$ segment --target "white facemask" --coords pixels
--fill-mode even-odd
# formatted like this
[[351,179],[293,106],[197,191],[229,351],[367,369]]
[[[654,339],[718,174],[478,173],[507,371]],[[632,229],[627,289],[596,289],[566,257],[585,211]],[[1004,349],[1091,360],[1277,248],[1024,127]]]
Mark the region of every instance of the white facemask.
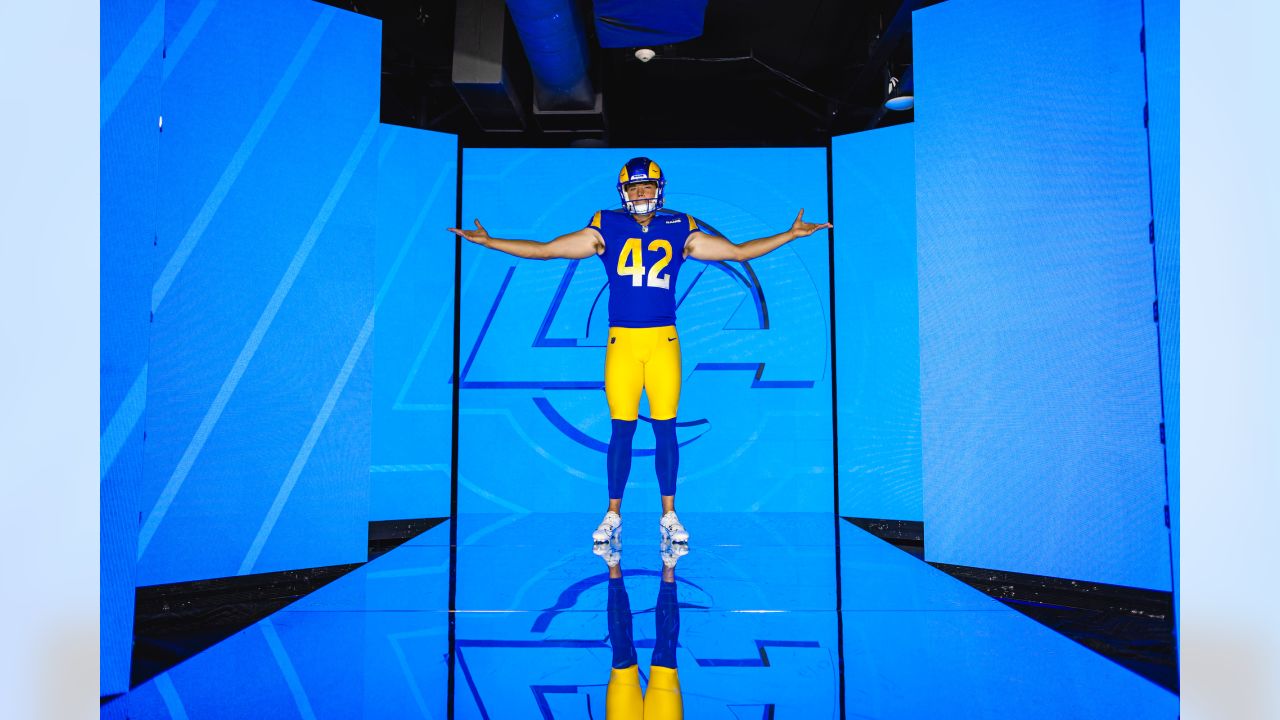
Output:
[[628,211],[633,214],[641,215],[653,213],[656,210],[657,202],[656,198],[641,198],[643,199],[628,200],[627,205]]

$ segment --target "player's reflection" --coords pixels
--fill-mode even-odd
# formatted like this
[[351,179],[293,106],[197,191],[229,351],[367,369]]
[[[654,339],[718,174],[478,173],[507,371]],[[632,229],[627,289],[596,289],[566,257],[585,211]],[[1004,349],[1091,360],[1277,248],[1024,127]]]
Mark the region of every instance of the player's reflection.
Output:
[[606,695],[606,719],[611,720],[679,720],[683,718],[683,704],[676,662],[679,627],[679,614],[675,568],[677,559],[688,552],[688,545],[665,542],[659,547],[664,565],[655,608],[655,643],[650,666],[647,691],[642,692],[637,658],[632,631],[632,613],[620,563],[620,545],[609,542],[607,550],[596,549],[610,567],[607,604],[608,631],[613,653],[612,667]]

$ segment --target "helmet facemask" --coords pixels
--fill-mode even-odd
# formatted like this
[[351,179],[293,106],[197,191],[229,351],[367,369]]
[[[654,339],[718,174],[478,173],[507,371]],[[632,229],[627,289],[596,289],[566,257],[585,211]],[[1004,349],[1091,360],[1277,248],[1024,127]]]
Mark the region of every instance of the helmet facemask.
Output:
[[[633,183],[626,183],[620,193],[624,207],[631,215],[645,215],[654,213],[662,206],[662,189],[659,184],[651,180],[643,180]],[[654,187],[654,197],[630,199],[627,196],[627,188],[637,184],[647,183]]]
[[[659,166],[648,158],[639,157],[630,159],[621,169],[616,187],[625,210],[632,215],[648,215],[654,213],[664,205],[664,189],[666,179]],[[640,183],[651,183],[656,190],[653,198],[628,198],[627,188]]]

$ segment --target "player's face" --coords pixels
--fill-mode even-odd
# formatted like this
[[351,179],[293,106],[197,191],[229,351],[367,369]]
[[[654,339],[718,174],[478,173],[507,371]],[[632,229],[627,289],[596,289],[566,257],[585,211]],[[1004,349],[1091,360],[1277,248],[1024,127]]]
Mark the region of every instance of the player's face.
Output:
[[656,209],[657,183],[648,181],[632,183],[624,186],[624,192],[627,200],[628,210],[636,217],[643,218],[651,215]]

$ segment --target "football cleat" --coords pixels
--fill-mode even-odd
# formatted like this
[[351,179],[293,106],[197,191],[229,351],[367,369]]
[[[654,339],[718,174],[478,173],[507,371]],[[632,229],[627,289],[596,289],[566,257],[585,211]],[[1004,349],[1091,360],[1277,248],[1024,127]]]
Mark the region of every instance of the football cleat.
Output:
[[668,539],[674,543],[687,543],[689,535],[674,511],[669,511],[663,515],[660,521],[660,526],[663,539]]
[[602,558],[608,567],[612,568],[617,566],[620,562],[621,554],[620,533],[608,542],[593,543],[593,553]]
[[668,541],[664,538],[660,544],[660,556],[664,566],[667,568],[674,568],[680,558],[689,553],[689,547],[687,543],[677,543]]
[[601,522],[592,535],[594,542],[599,543],[609,542],[612,537],[617,533],[619,533],[622,520],[619,514],[613,511],[608,511]]

